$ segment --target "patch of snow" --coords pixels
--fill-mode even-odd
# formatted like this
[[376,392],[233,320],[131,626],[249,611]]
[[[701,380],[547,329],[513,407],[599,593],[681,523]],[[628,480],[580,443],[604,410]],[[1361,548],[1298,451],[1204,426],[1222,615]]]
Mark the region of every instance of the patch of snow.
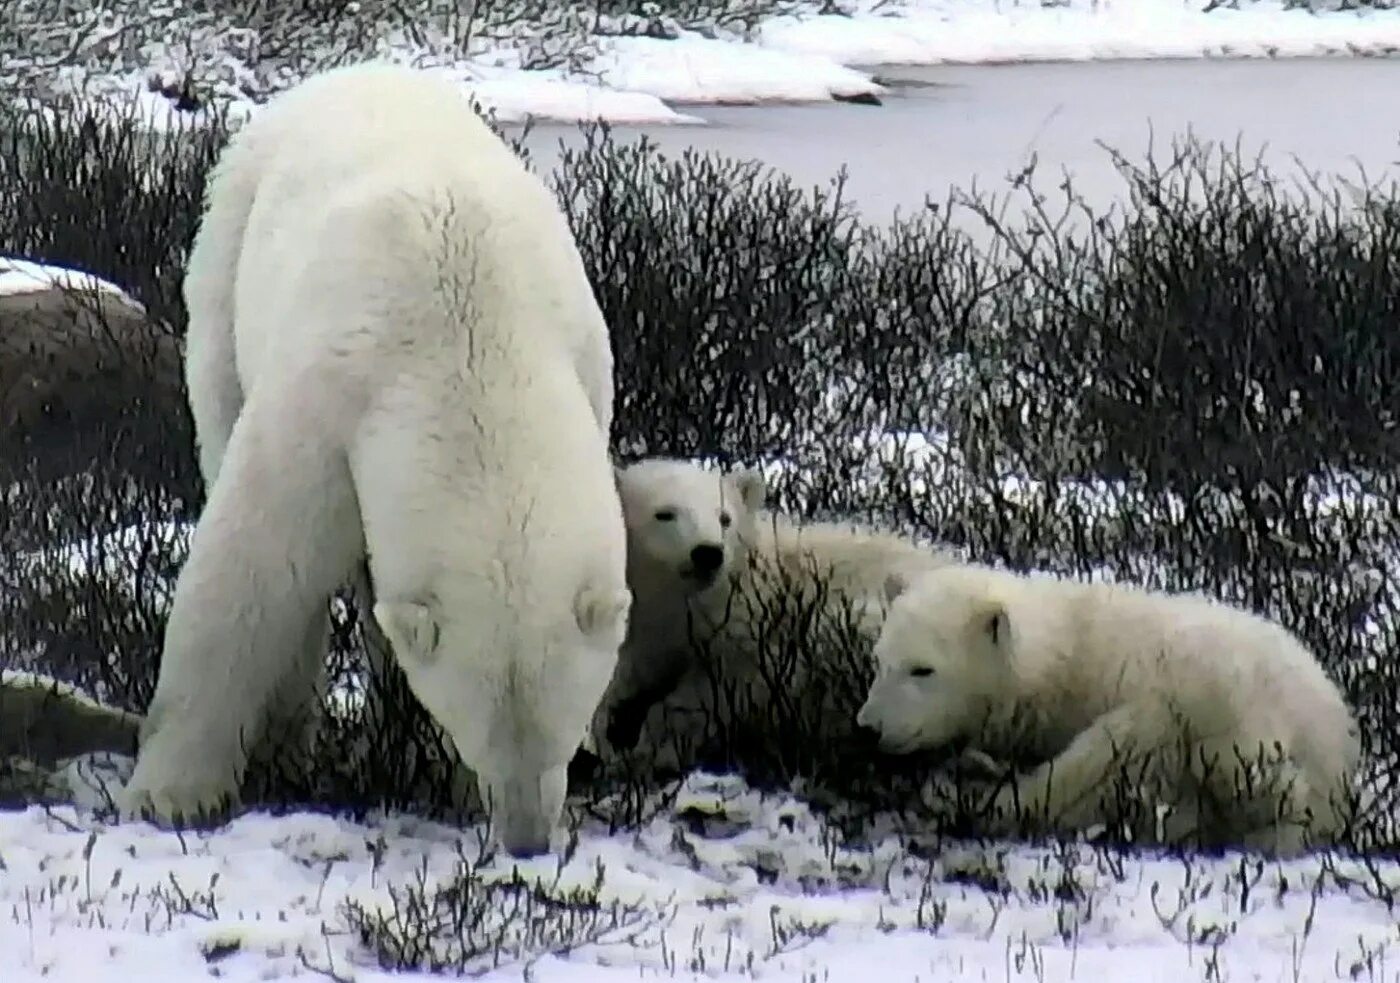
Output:
[[110,808],[116,790],[122,787],[130,778],[135,766],[135,757],[109,752],[92,752],[62,761],[49,777],[50,791],[61,793],[61,800],[87,812]]
[[[206,106],[196,110],[176,110],[174,101],[160,92],[151,90],[149,80],[152,76],[165,77],[169,70],[155,71],[145,69],[116,73],[104,73],[81,66],[65,66],[55,71],[51,86],[54,97],[96,99],[106,104],[114,118],[127,119],[140,127],[156,133],[174,133],[199,129],[209,124],[213,117]],[[230,122],[235,125],[248,117],[257,105],[244,94],[220,89],[216,100],[224,110]]]
[[863,0],[854,16],[796,14],[774,18],[758,27],[757,42],[767,48],[829,59],[845,65],[911,65],[1223,57],[1308,57],[1357,54],[1389,54],[1400,50],[1400,9],[1311,11],[1268,0],[1206,10],[1204,3],[1178,0],[1061,0],[1055,3],[971,0],[907,0],[892,12],[874,9],[883,5]]
[[13,296],[62,289],[103,294],[117,299],[137,311],[144,311],[144,306],[119,287],[92,274],[76,270],[14,258],[0,257],[0,296]]
[[[564,864],[554,855],[517,863],[502,856],[477,865],[478,829],[461,830],[397,815],[359,823],[322,814],[245,814],[215,831],[178,836],[141,823],[106,824],[79,807],[0,812],[0,903],[10,916],[0,920],[7,983],[98,979],[187,980],[216,974],[231,983],[321,973],[362,982],[435,978],[426,973],[391,974],[378,968],[345,917],[346,901],[383,911],[420,879],[427,891],[451,884],[469,862],[483,882],[505,880],[513,871],[553,892],[598,886],[599,901],[636,906],[630,925],[566,954],[528,953],[529,978],[544,983],[646,979],[858,980],[877,970],[887,979],[1108,979],[1170,982],[1199,977],[1201,959],[1214,960],[1222,978],[1327,979],[1395,945],[1396,923],[1368,888],[1400,886],[1400,865],[1317,857],[1270,863],[1234,855],[1185,859],[1105,852],[1079,843],[1060,848],[944,843],[928,861],[909,854],[893,831],[877,835],[865,847],[840,842],[805,805],[787,795],[760,795],[735,778],[695,774],[674,805],[636,832],[611,834],[591,821],[581,827],[576,854]],[[519,980],[525,959],[478,967],[486,981]]]
[[[151,578],[151,570],[145,566],[153,553],[169,556],[182,554],[187,548],[193,525],[172,521],[134,523],[105,534],[68,543],[61,543],[18,554],[16,560],[22,569],[26,564],[37,569],[53,569],[56,558],[66,563],[70,576],[76,581],[95,579],[120,587],[130,597],[142,590],[162,587],[160,580]],[[163,591],[167,602],[173,586],[171,582]]]
[[402,47],[385,49],[377,60],[438,71],[462,85],[463,94],[474,99],[503,123],[519,123],[531,119],[570,123],[601,121],[633,125],[656,124],[686,125],[704,123],[700,118],[674,111],[654,92],[636,90],[624,85],[603,85],[584,77],[573,77],[559,68],[527,69],[520,67],[517,52],[500,51],[465,62],[404,43]]
[[[555,122],[572,123],[603,120],[618,124],[699,124],[704,120],[675,111],[654,95],[603,87],[567,77],[556,71],[483,71],[458,65],[447,65],[436,69],[460,82],[464,95],[475,97],[484,109],[492,110],[501,123],[519,123],[534,118]],[[214,118],[207,110],[177,111],[166,97],[148,90],[142,72],[94,81],[86,91],[112,103],[114,113],[133,118],[154,132],[169,132],[205,126]],[[260,104],[246,98],[219,100],[231,124],[239,125],[255,114]],[[396,57],[376,60],[407,61],[412,59]]]
[[73,701],[94,709],[106,709],[105,705],[90,696],[76,686],[43,674],[21,669],[0,668],[0,686],[10,690],[27,689],[39,689],[48,691],[67,700]]
[[819,102],[837,98],[881,95],[886,90],[865,74],[821,56],[688,35],[672,40],[644,37],[618,37],[604,40],[589,69],[606,85],[650,94],[678,104],[739,104],[785,102]]
[[703,124],[702,118],[674,111],[653,92],[630,90],[625,86],[605,87],[542,72],[503,73],[498,77],[463,81],[464,91],[475,98],[485,109],[492,110],[499,121],[505,123],[523,122],[532,118],[571,123],[598,121],[632,125],[655,124],[690,125]]

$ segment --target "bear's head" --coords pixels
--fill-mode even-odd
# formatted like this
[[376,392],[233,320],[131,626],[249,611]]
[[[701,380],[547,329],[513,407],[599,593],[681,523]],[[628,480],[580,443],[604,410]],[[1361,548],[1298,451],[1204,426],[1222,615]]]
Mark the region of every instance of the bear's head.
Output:
[[632,593],[625,586],[601,576],[584,585],[556,615],[550,616],[544,603],[534,606],[529,617],[503,617],[480,592],[382,600],[372,611],[414,693],[451,740],[458,754],[475,774],[482,800],[491,812],[493,831],[504,849],[520,858],[548,852],[552,832],[561,815],[567,790],[568,768],[617,662],[618,650],[626,635]]
[[700,464],[680,459],[654,458],[618,469],[616,478],[627,532],[628,581],[634,589],[685,596],[699,595],[721,583],[742,564],[754,535],[758,514],[766,496],[766,483],[760,471],[745,469],[726,474]]
[[1010,623],[1007,607],[985,589],[985,580],[966,567],[956,566],[919,573],[912,578],[892,573],[884,589],[889,610],[873,652],[878,672],[855,722],[877,740],[881,750],[897,754],[940,749],[952,750],[974,738],[1000,695],[1007,693],[1011,674]]

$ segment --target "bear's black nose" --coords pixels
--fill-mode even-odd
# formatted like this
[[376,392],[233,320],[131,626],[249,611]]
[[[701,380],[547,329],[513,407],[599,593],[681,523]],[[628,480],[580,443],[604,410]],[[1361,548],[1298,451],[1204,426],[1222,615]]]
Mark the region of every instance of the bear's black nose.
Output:
[[872,751],[878,748],[882,735],[881,731],[875,728],[860,724],[856,724],[854,731],[854,741],[855,747],[863,751]]
[[693,548],[690,555],[691,562],[696,572],[702,574],[714,574],[722,567],[724,560],[724,552],[722,547],[708,544],[703,544]]

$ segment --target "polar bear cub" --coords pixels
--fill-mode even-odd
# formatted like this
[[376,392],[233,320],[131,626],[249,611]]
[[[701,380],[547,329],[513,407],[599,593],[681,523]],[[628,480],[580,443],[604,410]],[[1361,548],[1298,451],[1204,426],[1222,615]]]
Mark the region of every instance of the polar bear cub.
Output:
[[620,653],[617,670],[600,707],[601,723],[626,745],[634,744],[644,711],[674,689],[690,668],[692,637],[709,637],[724,619],[734,579],[746,566],[767,488],[762,474],[745,468],[726,473],[681,459],[651,458],[617,469],[615,476],[627,535],[627,576],[633,599],[627,639]]
[[236,797],[250,745],[275,715],[306,700],[307,685],[324,673],[328,596],[367,560],[377,602],[372,610],[413,690],[475,773],[504,847],[517,855],[543,852],[562,809],[566,769],[613,671],[627,619],[625,533],[607,445],[613,398],[609,337],[567,223],[553,195],[480,120],[454,85],[427,72],[370,63],[324,72],[272,99],[229,143],[214,170],[184,289],[190,313],[186,371],[208,499],[175,591],[158,682],[122,811],[167,821],[213,810]]
[[[817,608],[832,625],[852,619],[872,647],[883,615],[883,588],[889,576],[934,568],[956,560],[953,554],[887,531],[841,522],[798,523],[764,507],[768,487],[761,472],[746,468],[727,473],[690,460],[655,458],[619,468],[617,478],[628,536],[628,574],[634,597],[629,634],[594,726],[594,747],[600,752],[637,745],[645,728],[647,746],[669,764],[669,749],[696,742],[698,732],[716,712],[713,667],[761,701],[765,694],[759,638],[769,628],[790,635],[797,627],[782,621],[800,619],[810,627],[810,612]],[[789,685],[816,689],[810,667],[795,666]],[[706,649],[712,666],[698,655]]]
[[1126,767],[1142,798],[1171,811],[1165,823],[1138,830],[1143,838],[1250,847],[1287,855],[1336,832],[1344,824],[1348,787],[1361,755],[1356,723],[1340,691],[1296,637],[1272,621],[1199,596],[1014,573],[982,566],[960,566],[889,583],[890,610],[875,650],[879,672],[858,715],[858,723],[877,732],[882,749],[896,753],[963,745],[999,760],[1029,759],[1041,763],[999,794],[996,809],[1009,822],[1017,810],[1062,831],[1083,830],[1105,820],[1118,769]]

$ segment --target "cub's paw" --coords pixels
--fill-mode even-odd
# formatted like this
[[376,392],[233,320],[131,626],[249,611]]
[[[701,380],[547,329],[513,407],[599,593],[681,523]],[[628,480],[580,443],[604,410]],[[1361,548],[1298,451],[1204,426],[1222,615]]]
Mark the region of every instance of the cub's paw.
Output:
[[993,758],[984,752],[974,748],[967,748],[962,751],[956,760],[957,767],[966,777],[989,782],[999,781],[1011,774],[1011,769],[1005,764]]

